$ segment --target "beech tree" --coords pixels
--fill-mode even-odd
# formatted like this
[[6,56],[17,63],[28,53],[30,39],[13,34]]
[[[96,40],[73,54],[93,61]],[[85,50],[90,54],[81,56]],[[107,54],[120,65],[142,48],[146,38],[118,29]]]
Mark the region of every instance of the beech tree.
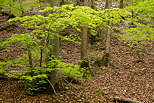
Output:
[[[80,67],[83,68],[87,69],[88,71],[89,65],[88,56],[87,52],[87,48],[88,44],[87,46],[88,42],[88,28],[86,27],[82,27],[81,32],[81,62]],[[83,3],[84,6],[89,6],[89,0],[84,0]]]
[[[107,67],[109,62],[109,56],[110,56],[110,42],[111,42],[111,33],[113,32],[111,30],[110,28],[107,28],[107,33],[106,33],[105,51],[103,56],[103,59],[102,62],[104,66],[106,66]],[[110,9],[112,5],[112,0],[106,0],[105,7],[106,9]],[[108,24],[111,27],[112,23],[109,21]],[[109,15],[110,15],[110,14]],[[110,17],[110,16],[109,16]]]
[[[59,54],[60,44],[59,37],[55,35],[58,35],[59,33],[59,31],[57,30],[55,31],[50,31],[55,33],[54,34],[54,36],[52,36],[53,34],[49,34],[48,39],[48,45],[47,43],[49,51],[48,56],[47,58],[48,62],[52,61],[52,59],[59,59]],[[58,77],[57,70],[56,69],[52,71],[51,72],[49,76],[50,83],[54,86],[53,87],[49,86],[51,87],[50,90],[51,91],[53,92],[53,88],[57,88],[55,87],[58,86]],[[61,0],[50,0],[49,2],[51,7],[57,6],[58,8],[60,6]],[[56,65],[54,66],[56,67]]]

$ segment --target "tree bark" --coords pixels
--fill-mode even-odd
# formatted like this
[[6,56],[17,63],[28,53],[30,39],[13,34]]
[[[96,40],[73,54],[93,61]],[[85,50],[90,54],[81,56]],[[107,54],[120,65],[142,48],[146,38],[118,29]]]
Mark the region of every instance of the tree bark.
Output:
[[89,63],[87,55],[87,49],[88,37],[88,33],[87,35],[88,31],[87,27],[82,27],[81,38],[81,62],[80,67],[83,68],[88,67],[89,69]]
[[[111,35],[111,31],[108,27],[106,37],[105,47],[105,51],[103,56],[103,60],[102,64],[106,67],[108,67],[109,60],[110,54],[110,47]],[[111,25],[111,23],[108,24]]]
[[89,6],[89,2],[90,4],[89,0],[84,0],[84,4],[82,5],[87,6]]
[[30,48],[28,46],[28,51],[27,49],[28,52],[28,56],[29,66],[32,70],[33,67],[33,65],[32,54]]
[[[89,63],[87,50],[88,42],[88,28],[86,27],[82,27],[81,36],[81,59],[80,68],[86,68],[84,69],[90,72],[90,74],[92,74],[92,70],[90,68]],[[84,0],[83,5],[85,6],[89,6],[89,0]],[[86,72],[84,75],[85,77]]]
[[112,6],[112,0],[108,0],[109,4],[108,3],[108,8],[109,10]]
[[80,5],[80,0],[77,0],[77,5]]
[[[87,55],[87,50],[88,36],[88,28],[86,27],[82,27],[81,36],[81,62],[80,67],[83,68],[87,68],[88,67],[89,69],[89,63]],[[86,6],[90,6],[88,4],[90,3],[88,1],[90,0],[84,0],[83,5]]]
[[[48,47],[49,51],[48,56],[48,62],[52,60],[53,59],[59,59],[59,47],[60,49],[59,37],[55,36],[52,37],[55,37],[51,39],[52,34],[49,34],[48,41]],[[49,80],[52,85],[53,86],[52,88],[51,85],[50,84],[49,91],[50,94],[55,93],[55,90],[54,90],[55,89],[57,84],[58,84],[59,81],[58,80],[57,70],[54,70],[50,72]],[[49,0],[50,5],[51,7],[56,6],[60,6],[60,4],[61,0]],[[53,87],[55,88],[53,90]],[[52,48],[51,46],[52,44]],[[53,57],[55,58],[52,58]]]
[[96,9],[95,4],[95,0],[91,0],[91,7],[92,9]]
[[121,10],[124,6],[124,0],[120,0],[120,4],[119,7]]
[[109,8],[108,7],[108,0],[106,0],[105,3],[105,9]]
[[56,6],[60,6],[60,4],[61,0],[48,0],[48,2],[49,2],[51,7]]
[[[59,37],[55,36],[54,37],[53,39],[49,38],[49,45],[48,43],[49,47],[48,62],[51,61],[53,60],[51,59],[59,59],[59,47],[60,49]],[[49,90],[50,88],[49,92],[50,94],[55,93],[54,90],[56,88],[57,84],[59,84],[58,81],[59,83],[58,78],[57,70],[54,70],[50,72],[49,80],[53,87],[52,88],[50,84]],[[56,65],[52,66],[55,67],[56,67]],[[50,46],[51,44],[52,46],[53,47]],[[53,88],[54,86],[54,89]]]
[[[106,37],[105,50],[103,57],[102,64],[106,67],[108,67],[110,54],[110,48],[111,34],[112,33],[109,27],[107,30]],[[112,5],[112,0],[106,0],[106,3],[108,7],[106,8],[109,9],[110,9]],[[111,22],[108,22],[108,25],[111,26]]]
[[106,0],[105,3],[105,9],[110,9],[112,6],[112,0]]

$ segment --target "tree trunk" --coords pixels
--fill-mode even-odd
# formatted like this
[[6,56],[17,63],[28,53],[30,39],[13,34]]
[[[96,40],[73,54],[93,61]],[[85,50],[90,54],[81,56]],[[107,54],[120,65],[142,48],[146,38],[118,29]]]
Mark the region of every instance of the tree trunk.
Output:
[[[111,33],[112,33],[110,29],[108,27],[107,31],[106,36],[105,51],[103,57],[103,58],[102,62],[105,67],[107,67],[109,62],[110,50],[110,45],[111,37]],[[110,9],[112,5],[112,0],[107,0],[105,1],[109,3],[107,5],[109,6],[106,8]],[[111,26],[111,22],[108,22],[108,25]]]
[[[92,75],[92,72],[90,68],[89,63],[87,51],[87,48],[88,44],[87,46],[88,42],[88,28],[86,27],[82,27],[81,36],[81,59],[80,68],[85,68],[85,70],[89,71]],[[83,6],[89,6],[89,0],[84,0],[83,4],[85,5]]]
[[120,4],[119,8],[122,9],[124,6],[124,1],[122,0],[120,0]]
[[56,6],[60,6],[60,4],[61,0],[48,0],[48,2],[49,2],[51,7]]
[[28,50],[28,56],[29,66],[32,70],[33,67],[33,65],[32,54],[30,48],[28,46],[27,52]]
[[[81,36],[81,62],[80,67],[83,68],[87,68],[88,67],[89,69],[89,63],[87,55],[87,50],[88,36],[88,28],[86,27],[82,27]],[[88,1],[90,0],[84,0],[83,4],[84,6],[88,6],[89,2]]]
[[[110,52],[110,47],[111,35],[111,31],[108,27],[106,37],[105,47],[105,51],[103,57],[103,62],[102,62],[105,67],[108,67],[109,60]],[[108,24],[111,25],[111,23]]]
[[91,0],[91,7],[92,9],[96,9],[95,4],[95,0]]
[[106,0],[105,5],[105,9],[110,9],[112,6],[112,0]]
[[84,4],[82,5],[86,6],[89,6],[90,1],[88,0],[84,0]]
[[[55,37],[51,39],[51,37],[49,37],[53,34],[50,34],[48,38],[48,46],[49,50],[48,57],[48,62],[55,58],[58,59],[59,59],[59,47],[60,49],[59,37],[55,36],[53,36]],[[50,94],[54,93],[54,88],[56,88],[56,86],[58,83],[59,82],[58,79],[57,71],[55,70],[51,71],[50,74],[49,79],[50,83],[49,92]],[[49,0],[50,5],[51,7],[56,6],[60,6],[60,4],[61,0]],[[54,57],[54,58],[51,57],[55,56]],[[51,46],[52,44],[52,48]],[[52,83],[52,87],[51,85]]]
[[[48,62],[52,60],[53,59],[59,59],[59,47],[60,49],[59,37],[55,36],[54,37],[53,39],[49,38],[49,55],[48,53],[49,59],[48,57]],[[49,90],[50,88],[49,93],[53,94],[51,93],[54,93],[54,90],[56,87],[59,81],[58,80],[57,70],[54,70],[50,72],[49,80],[53,87],[52,88],[50,84]],[[55,67],[56,67],[56,65],[52,66]],[[50,46],[51,44],[52,46],[51,48]],[[54,86],[54,89],[53,88]]]
[[80,0],[77,0],[77,5],[80,5]]
[[82,27],[81,38],[81,61],[82,59],[80,66],[82,68],[89,67],[89,63],[87,55],[87,49],[88,37],[88,33],[87,35],[88,31],[87,27]]
[[106,0],[105,3],[105,9],[107,9],[108,5],[108,0]]

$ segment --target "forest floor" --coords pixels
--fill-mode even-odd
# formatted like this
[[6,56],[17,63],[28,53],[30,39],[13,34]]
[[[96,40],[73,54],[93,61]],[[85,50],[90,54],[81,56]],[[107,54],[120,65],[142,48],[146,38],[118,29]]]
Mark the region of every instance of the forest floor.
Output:
[[[24,85],[16,80],[11,78],[5,77],[4,75],[0,75],[0,103],[114,103],[114,96],[122,97],[140,101],[144,103],[150,103],[154,102],[154,45],[152,44],[145,46],[140,46],[137,48],[142,48],[146,52],[137,52],[142,49],[129,48],[125,43],[120,41],[115,38],[112,38],[111,47],[110,65],[107,68],[103,67],[96,67],[97,62],[103,55],[103,49],[104,45],[100,42],[94,45],[88,47],[88,51],[90,62],[93,67],[98,69],[95,74],[92,78],[88,80],[84,80],[81,84],[77,84],[69,83],[67,89],[63,91],[59,91],[56,96],[51,96],[47,94],[40,94],[36,96],[29,96],[26,94]],[[62,44],[63,51],[61,57],[62,55],[62,61],[66,62],[75,63],[80,59],[79,45],[71,43],[72,42],[63,41]],[[0,42],[4,41],[7,38],[16,33],[22,33],[23,31],[20,26],[16,27],[12,26],[13,27],[4,27],[5,23],[0,22],[0,27],[4,29],[0,29]],[[20,56],[21,52],[19,51],[14,51],[14,48],[9,51],[5,52],[0,52],[0,62],[8,58],[7,54],[12,53],[13,56]]]

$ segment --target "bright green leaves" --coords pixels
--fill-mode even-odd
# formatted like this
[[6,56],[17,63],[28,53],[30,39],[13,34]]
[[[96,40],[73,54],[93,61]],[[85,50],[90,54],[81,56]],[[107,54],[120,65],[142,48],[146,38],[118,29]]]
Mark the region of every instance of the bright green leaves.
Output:
[[25,79],[29,81],[30,81],[40,78],[47,78],[47,75],[45,74],[38,74],[40,75],[32,76],[21,76],[21,79]]
[[[122,17],[129,15],[129,12],[119,9],[109,9],[102,11],[98,11],[94,10],[89,7],[81,6],[73,6],[72,4],[70,5],[64,5],[60,7],[48,7],[43,10],[39,11],[43,14],[45,14],[45,16],[43,15],[29,16],[25,16],[21,18],[15,18],[11,20],[8,21],[18,21],[22,22],[22,25],[27,27],[28,28],[35,29],[35,32],[36,34],[41,34],[41,36],[45,36],[45,34],[42,33],[45,31],[46,31],[46,35],[49,34],[49,30],[50,32],[50,33],[54,34],[58,31],[59,32],[64,30],[68,27],[72,27],[74,29],[78,32],[81,32],[80,27],[88,27],[91,32],[92,35],[95,35],[95,28],[98,27],[109,27],[107,24],[108,21],[114,23],[112,24],[116,24],[123,20]],[[34,32],[34,31],[32,32],[33,34]],[[39,32],[40,29],[40,33]]]
[[[122,17],[124,17],[128,15],[130,15],[130,13],[124,10],[118,9],[110,9],[102,11],[98,11],[94,10],[89,7],[81,6],[75,6],[75,7],[72,5],[64,5],[60,7],[52,7],[54,8],[49,7],[45,8],[46,9],[39,11],[42,13],[49,13],[49,15],[45,17],[47,21],[50,22],[48,26],[47,24],[47,28],[49,28],[49,27],[54,30],[52,31],[58,30],[56,29],[57,27],[59,31],[64,29],[69,26],[73,27],[75,29],[80,32],[81,30],[77,27],[87,27],[92,30],[92,34],[94,34],[94,29],[97,27],[106,27],[108,21],[113,22],[111,23],[116,24],[120,22],[121,21],[123,21]],[[48,18],[50,21],[47,20]]]
[[2,7],[2,9],[6,10],[10,10],[12,14],[14,14],[16,16],[21,16],[21,15],[23,11],[21,10],[23,10],[21,5],[20,4],[20,3],[15,2],[17,1],[9,0],[0,0],[0,7]]
[[128,45],[133,46],[138,44],[142,44],[145,45],[151,43],[152,40],[154,40],[154,27],[153,29],[154,21],[153,19],[154,15],[154,0],[145,0],[143,1],[139,1],[134,5],[126,7],[125,10],[129,10],[129,11],[133,12],[132,17],[133,18],[128,18],[127,20],[131,23],[133,23],[134,28],[129,28],[125,29],[126,33],[126,34],[121,36],[122,41],[123,40],[126,40],[130,42],[130,44]]
[[[24,50],[25,54],[19,59],[12,60],[7,62],[11,65],[9,67],[13,66],[17,66],[24,69],[23,73],[17,75],[21,77],[21,79],[22,79],[29,84],[30,90],[28,91],[34,91],[38,88],[34,88],[32,87],[37,85],[32,85],[31,82],[34,82],[34,84],[38,84],[48,76],[49,72],[56,70],[64,74],[79,80],[85,73],[83,72],[88,72],[88,70],[84,69],[85,70],[79,69],[79,65],[69,64],[71,63],[65,63],[55,59],[51,58],[51,61],[47,61],[48,56],[50,50],[49,47],[53,45],[47,45],[49,41],[48,39],[52,39],[56,36],[61,38],[67,40],[77,43],[81,42],[80,41],[79,33],[81,32],[80,28],[85,27],[87,27],[90,32],[91,35],[96,35],[96,28],[101,28],[105,27],[112,28],[108,25],[108,21],[114,24],[116,24],[121,21],[123,21],[122,17],[129,15],[127,11],[119,9],[110,9],[102,11],[97,11],[92,9],[88,7],[82,6],[64,5],[60,7],[48,7],[43,10],[40,11],[40,15],[31,16],[17,17],[8,21],[9,22],[15,21],[19,21],[24,28],[25,29],[25,33],[21,34],[15,34],[13,35],[5,41],[1,43],[0,42],[0,46],[8,47],[12,45],[20,45],[19,48],[23,50]],[[70,28],[74,30],[74,32],[68,36],[64,36],[60,35],[60,33],[69,28],[70,30]]]
[[[60,7],[52,7],[54,8],[49,7],[45,8],[46,9],[39,11],[42,12],[53,12],[53,13],[48,15],[49,18],[50,16],[50,20],[51,18],[53,22],[52,25],[50,25],[51,28],[60,27],[57,25],[60,25],[61,29],[62,30],[63,30],[67,27],[70,26],[74,28],[78,31],[80,31],[78,27],[78,26],[82,27],[80,26],[90,27],[88,28],[93,28],[99,25],[96,24],[100,24],[97,22],[102,22],[101,19],[102,21],[101,17],[97,16],[96,13],[98,13],[94,10],[88,7],[84,7],[78,6],[74,7],[73,5],[64,5]],[[54,24],[55,23],[57,24]]]
[[66,75],[68,75],[68,76],[78,80],[82,78],[83,77],[83,73],[78,69],[80,69],[79,65],[78,65],[67,63],[62,62],[58,64],[59,69],[58,67],[57,70]]
[[150,42],[154,37],[154,35],[152,34],[148,34],[151,33],[146,31],[150,28],[147,26],[143,26],[143,27],[129,28],[124,30],[128,33],[121,36],[120,37],[121,40],[124,40],[129,41],[130,44],[129,44],[131,47],[138,44],[142,44],[145,45],[150,43]]
[[35,8],[42,5],[47,5],[49,4],[42,3],[38,0],[34,0],[31,2],[32,1],[18,0],[20,1],[14,0],[0,0],[0,7],[2,7],[2,10],[8,10],[12,12],[10,13],[18,17],[23,15],[23,13],[27,11],[30,12],[32,12],[28,9],[32,8]]
[[22,49],[23,48],[29,46],[33,46],[37,45],[38,42],[40,42],[39,39],[35,38],[37,37],[32,37],[31,34],[27,33],[23,34],[17,34],[11,35],[13,36],[9,38],[5,41],[1,43],[1,46],[10,46],[8,45],[17,44],[15,43],[20,44],[21,44]]
[[[43,10],[40,11],[41,15],[30,16],[18,17],[9,20],[8,22],[16,21],[20,21],[22,26],[26,27],[25,31],[26,30],[24,34],[15,34],[11,37],[5,41],[0,44],[2,46],[8,46],[8,47],[13,44],[14,45],[19,44],[22,49],[31,51],[32,59],[36,58],[37,62],[41,57],[37,55],[43,55],[38,53],[42,52],[41,51],[42,47],[44,51],[43,58],[44,59],[47,54],[48,50],[48,46],[46,48],[47,38],[52,38],[55,36],[61,37],[63,39],[71,41],[77,43],[80,41],[79,32],[81,32],[80,28],[83,27],[87,27],[89,30],[91,35],[96,35],[96,31],[94,30],[98,27],[101,28],[106,27],[110,27],[107,22],[113,22],[111,23],[116,24],[124,19],[121,18],[129,15],[129,12],[119,9],[109,9],[102,11],[98,11],[94,10],[89,7],[81,6],[75,6],[71,4],[72,5],[64,5],[60,7],[48,7]],[[75,33],[70,34],[69,36],[64,36],[58,34],[67,28],[71,28],[75,30]],[[35,68],[38,67],[38,63],[34,63]],[[68,71],[72,70],[73,69],[69,67]]]
[[83,73],[78,69],[80,69],[79,65],[77,65],[69,63],[65,63],[61,61],[56,59],[52,59],[48,64],[48,67],[53,68],[57,70],[63,74],[78,80],[79,79],[81,79],[83,75]]

